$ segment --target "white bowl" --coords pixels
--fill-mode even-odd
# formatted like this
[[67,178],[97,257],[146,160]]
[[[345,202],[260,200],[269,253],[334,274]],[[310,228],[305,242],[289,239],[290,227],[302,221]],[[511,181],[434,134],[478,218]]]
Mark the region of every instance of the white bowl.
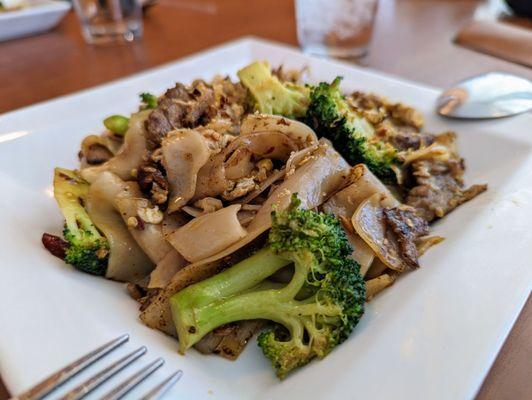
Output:
[[31,4],[28,7],[13,11],[8,11],[0,13],[0,42],[11,39],[27,36],[45,31],[51,29],[57,25],[71,8],[71,4],[65,1],[50,0],[46,0]]

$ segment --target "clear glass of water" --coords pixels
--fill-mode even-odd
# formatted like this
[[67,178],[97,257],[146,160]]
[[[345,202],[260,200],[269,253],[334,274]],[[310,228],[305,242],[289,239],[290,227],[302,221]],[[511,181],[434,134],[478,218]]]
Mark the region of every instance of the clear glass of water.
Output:
[[352,58],[361,57],[367,54],[373,31],[374,22],[378,4],[378,0],[295,0],[298,38],[300,45],[305,52],[322,56],[345,58]]
[[81,23],[82,34],[88,43],[95,44],[114,42],[130,42],[142,36],[142,9],[139,0],[73,0],[73,4]]

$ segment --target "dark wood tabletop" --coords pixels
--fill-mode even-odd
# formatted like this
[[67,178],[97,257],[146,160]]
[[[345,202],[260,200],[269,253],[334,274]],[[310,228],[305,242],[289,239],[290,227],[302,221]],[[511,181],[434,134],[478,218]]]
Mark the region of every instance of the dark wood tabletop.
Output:
[[[167,62],[244,35],[254,35],[297,46],[293,0],[163,0],[147,11],[144,20],[144,34],[141,41],[125,45],[90,46],[84,43],[79,31],[79,22],[71,12],[55,30],[37,36],[0,43],[0,113],[15,109],[106,82]],[[369,55],[358,63],[364,66],[437,87],[447,86],[465,77],[491,70],[502,70],[532,78],[532,70],[527,68],[453,45],[452,39],[460,27],[468,23],[483,2],[474,0],[381,0],[377,17],[376,28]],[[482,387],[477,399],[526,399],[532,392],[532,303],[529,299]],[[8,399],[7,392],[0,383],[0,400]]]

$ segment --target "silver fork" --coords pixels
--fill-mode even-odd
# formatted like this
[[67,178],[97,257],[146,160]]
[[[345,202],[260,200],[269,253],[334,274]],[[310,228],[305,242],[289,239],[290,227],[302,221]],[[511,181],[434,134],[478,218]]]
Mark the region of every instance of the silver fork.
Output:
[[[58,388],[68,380],[128,341],[129,335],[125,334],[109,342],[85,355],[58,371],[54,373],[30,389],[9,400],[37,400],[43,398]],[[144,355],[147,351],[146,347],[142,346],[97,373],[61,397],[60,400],[76,400],[81,399],[135,361]],[[138,385],[164,364],[163,358],[158,358],[128,378],[106,394],[99,400],[116,400],[121,398]],[[183,375],[182,371],[178,370],[163,381],[142,397],[141,400],[151,400],[160,399]]]

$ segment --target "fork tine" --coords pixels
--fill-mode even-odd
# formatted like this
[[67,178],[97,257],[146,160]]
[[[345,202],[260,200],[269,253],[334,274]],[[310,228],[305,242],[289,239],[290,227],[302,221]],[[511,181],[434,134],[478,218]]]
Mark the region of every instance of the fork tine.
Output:
[[121,398],[125,395],[131,390],[147,378],[165,363],[164,362],[163,358],[159,358],[154,361],[130,377],[108,393],[99,400],[117,400]]
[[109,366],[102,371],[93,376],[75,388],[64,395],[60,400],[77,400],[82,398],[127,366],[146,353],[147,349],[143,346],[122,358]]
[[40,399],[63,384],[68,380],[94,363],[109,353],[129,340],[129,334],[125,334],[105,344],[80,358],[58,371],[49,376],[35,386],[18,396],[17,399],[22,400],[36,400]]
[[183,370],[178,370],[158,385],[139,400],[156,400],[161,398],[173,385],[179,381],[183,374]]

